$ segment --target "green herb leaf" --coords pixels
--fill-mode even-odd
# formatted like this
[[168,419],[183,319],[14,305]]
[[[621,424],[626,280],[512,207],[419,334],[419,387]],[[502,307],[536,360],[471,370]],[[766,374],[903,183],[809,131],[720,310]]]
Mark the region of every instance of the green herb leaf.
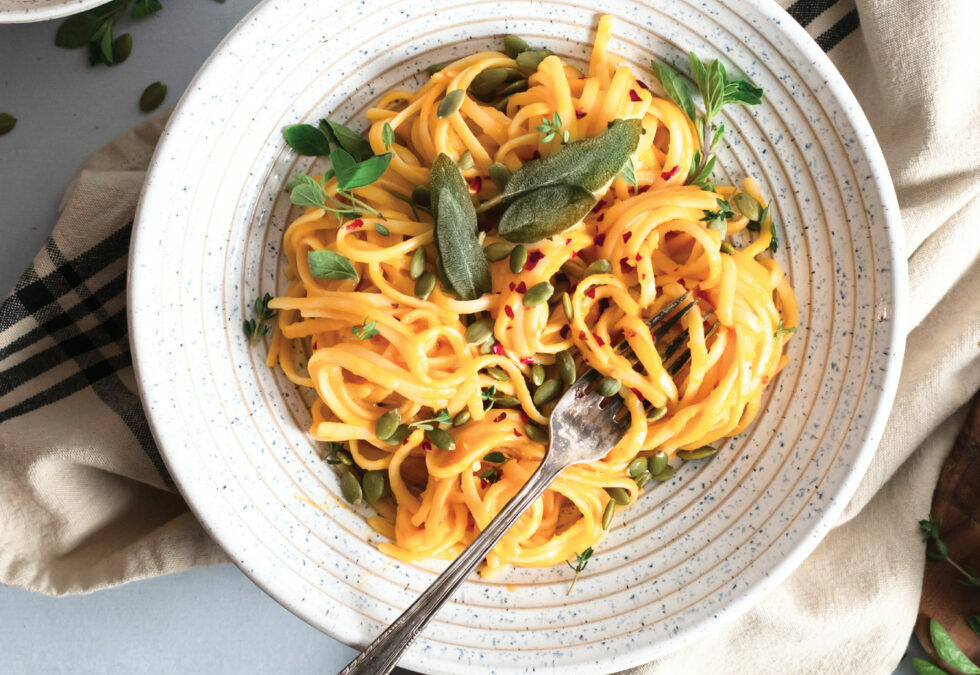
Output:
[[638,186],[635,174],[635,166],[632,157],[629,157],[620,174],[626,182],[633,186],[635,190]]
[[330,250],[317,250],[309,252],[308,259],[311,275],[317,279],[350,280],[359,281],[358,274],[349,260],[344,256]]
[[386,150],[390,150],[395,141],[395,135],[393,129],[388,122],[385,122],[382,129],[382,142],[384,143]]
[[567,143],[569,139],[569,132],[562,129],[562,120],[556,111],[550,121],[547,117],[542,117],[542,123],[535,128],[545,136],[541,140],[546,143],[554,139],[556,135],[561,135],[564,143]]
[[482,472],[479,477],[483,481],[491,485],[500,481],[501,476],[501,472],[499,468],[493,467]]
[[376,329],[376,321],[369,321],[365,318],[361,326],[356,326],[352,327],[352,334],[361,340],[368,340],[381,332]]
[[561,184],[543,187],[523,195],[515,200],[505,211],[498,224],[498,232],[501,237],[513,243],[533,243],[562,232],[580,221],[590,212],[597,202],[595,195],[590,191],[576,185]]
[[489,462],[498,464],[502,464],[508,461],[510,458],[498,451],[494,451],[484,456],[483,460]]
[[975,633],[980,634],[980,616],[976,615],[971,615],[964,618],[967,624]]
[[390,236],[390,230],[384,225],[380,223],[375,223],[375,229],[377,233],[383,236]]
[[[492,386],[487,389],[481,391],[481,398],[484,404],[484,410],[485,412],[489,410],[494,406],[496,395],[496,386]],[[494,341],[492,339],[483,344],[488,344]]]
[[668,96],[676,105],[681,108],[692,122],[696,119],[696,112],[693,100],[687,83],[676,73],[672,69],[665,65],[653,62],[652,67],[656,75]]
[[945,671],[929,662],[920,658],[913,658],[912,663],[918,675],[946,675]]
[[696,186],[707,191],[714,191],[714,185],[710,178],[716,161],[716,157],[712,155],[703,166],[697,168],[700,158],[700,153],[696,151],[692,168],[687,180],[687,184]]
[[432,430],[435,424],[444,423],[446,424],[451,423],[452,419],[447,409],[443,408],[436,411],[435,415],[432,418],[420,420],[409,424],[410,427],[415,427],[427,430]]
[[761,104],[763,94],[763,90],[743,80],[735,80],[726,82],[723,101],[724,104],[734,103],[750,105],[756,105]]
[[255,313],[258,320],[263,321],[269,320],[276,316],[277,312],[273,309],[269,309],[268,304],[273,298],[268,292],[262,297],[256,299],[253,304],[253,310]]
[[569,143],[551,155],[527,162],[514,172],[500,195],[482,204],[480,210],[485,211],[499,204],[508,202],[524,194],[543,187],[561,184],[579,186],[593,193],[605,188],[620,172],[628,159],[636,149],[642,130],[641,122],[635,119],[627,120],[617,119],[603,132],[595,136]]
[[284,128],[282,132],[287,144],[298,154],[306,156],[326,156],[330,154],[331,147],[328,139],[321,129],[309,124],[294,124]]
[[68,49],[75,49],[85,47],[103,23],[103,19],[89,11],[71,16],[60,24],[57,30],[55,40],[56,46]]
[[108,65],[113,65],[113,56],[112,49],[113,43],[112,24],[107,22],[103,25],[99,42],[99,48],[100,54],[104,62]]
[[780,319],[776,330],[774,333],[774,339],[778,339],[780,336],[795,333],[797,327],[795,326],[788,328],[783,328],[783,319]]
[[13,130],[17,122],[16,118],[8,113],[0,113],[0,136],[4,135]]
[[733,211],[729,202],[720,198],[716,198],[717,209],[713,211],[711,210],[703,210],[703,217],[699,220],[702,222],[709,222],[720,219],[724,221],[735,217],[735,212]]
[[136,0],[132,9],[131,16],[135,19],[142,18],[161,10],[163,8],[159,0]]
[[333,144],[342,148],[357,161],[362,161],[370,157],[374,154],[370,144],[368,141],[345,125],[322,118],[319,124],[320,128]]
[[434,235],[440,263],[451,288],[461,299],[472,300],[490,291],[491,285],[490,269],[478,240],[476,213],[464,179],[456,163],[446,154],[440,153],[430,168],[430,191],[435,222]]
[[585,569],[594,551],[592,547],[590,546],[581,553],[576,553],[575,565],[566,561],[566,563],[574,572],[574,576],[566,595],[570,593],[579,574],[581,572]]
[[338,187],[343,190],[351,190],[369,185],[378,180],[388,167],[392,157],[390,152],[385,154],[372,156],[362,161],[356,161],[354,157],[342,148],[335,148],[330,153],[330,157],[337,179]]
[[290,199],[291,203],[301,206],[307,206],[319,208],[325,208],[326,193],[323,186],[314,178],[305,174],[294,174],[284,188],[290,192]]
[[775,220],[770,218],[770,226],[771,240],[769,245],[768,250],[774,253],[778,251],[779,244],[779,240],[777,234],[777,229],[776,225]]
[[930,634],[933,645],[940,659],[954,668],[968,675],[980,675],[980,668],[967,657],[954,642],[948,633],[938,621],[933,618],[930,622]]

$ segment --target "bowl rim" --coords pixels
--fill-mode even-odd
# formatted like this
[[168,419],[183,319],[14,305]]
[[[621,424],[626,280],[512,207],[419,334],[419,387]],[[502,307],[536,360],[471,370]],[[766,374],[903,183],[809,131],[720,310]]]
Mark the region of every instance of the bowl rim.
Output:
[[46,5],[40,8],[28,8],[12,10],[5,10],[0,7],[0,24],[30,23],[66,17],[80,13],[104,4],[107,0],[64,0],[56,4]]
[[[830,58],[791,15],[773,0],[738,0],[730,10],[737,12],[739,3],[756,11],[776,28],[810,61],[841,108],[842,115],[851,127],[869,166],[884,223],[876,225],[885,231],[890,265],[889,279],[893,295],[887,335],[880,348],[885,351],[885,371],[879,390],[868,393],[877,399],[849,472],[841,482],[834,500],[801,534],[796,544],[771,568],[767,576],[710,615],[701,616],[663,646],[641,645],[617,656],[616,670],[641,665],[683,648],[712,629],[725,626],[757,604],[761,597],[785,580],[819,545],[850,501],[867,470],[884,431],[898,387],[906,343],[905,323],[909,294],[904,235],[898,201],[884,155],[863,109]],[[241,547],[226,530],[204,519],[201,504],[195,501],[195,492],[182,482],[175,459],[165,450],[173,433],[157,423],[146,391],[155,380],[140,364],[140,343],[149,343],[152,336],[148,328],[136,321],[132,309],[144,286],[151,287],[153,282],[144,278],[135,262],[145,249],[149,254],[154,250],[150,228],[142,225],[150,220],[151,176],[162,169],[176,135],[172,131],[181,110],[206,93],[197,91],[198,83],[242,28],[270,9],[277,0],[262,0],[235,25],[205,60],[178,101],[149,164],[136,209],[128,263],[127,316],[135,380],[153,437],[172,479],[197,520],[246,576],[290,612],[333,638],[358,649],[365,647],[335,627],[325,627],[306,605],[280,595],[256,573],[252,573],[238,552]],[[580,660],[576,666],[603,666],[609,659]],[[405,658],[405,666],[428,668],[436,664]],[[499,665],[495,672],[524,672]],[[442,660],[446,672],[459,672],[459,661],[452,671]]]

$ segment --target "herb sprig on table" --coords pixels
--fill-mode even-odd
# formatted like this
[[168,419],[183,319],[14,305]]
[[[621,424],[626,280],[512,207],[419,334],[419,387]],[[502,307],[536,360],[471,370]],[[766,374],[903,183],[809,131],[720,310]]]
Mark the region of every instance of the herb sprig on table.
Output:
[[[132,50],[132,36],[127,33],[114,37],[113,30],[116,24],[125,14],[132,0],[113,0],[106,4],[69,17],[59,25],[55,38],[55,45],[68,49],[88,48],[90,65],[104,64],[111,66],[124,62]],[[159,0],[136,0],[132,7],[131,18],[138,19],[146,17],[161,10],[162,6]]]

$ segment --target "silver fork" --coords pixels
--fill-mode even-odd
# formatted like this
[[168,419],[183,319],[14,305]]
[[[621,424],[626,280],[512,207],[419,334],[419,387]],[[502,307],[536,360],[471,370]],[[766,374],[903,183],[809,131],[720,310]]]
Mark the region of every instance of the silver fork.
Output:
[[[577,379],[556,404],[550,418],[551,442],[539,467],[526,483],[481,533],[417,599],[359,655],[342,670],[338,675],[384,675],[390,672],[404,651],[435,614],[525,511],[545,490],[563,469],[575,464],[596,461],[604,457],[623,436],[628,425],[617,416],[624,404],[621,397],[605,398],[591,388],[601,375],[592,368]],[[655,339],[660,341],[696,303],[694,299],[677,309],[689,296],[685,294],[671,302],[647,322]],[[667,368],[680,370],[688,358],[683,352],[673,364],[667,364],[688,331],[683,331],[666,349],[662,358]],[[616,347],[625,355],[631,354],[625,342]]]

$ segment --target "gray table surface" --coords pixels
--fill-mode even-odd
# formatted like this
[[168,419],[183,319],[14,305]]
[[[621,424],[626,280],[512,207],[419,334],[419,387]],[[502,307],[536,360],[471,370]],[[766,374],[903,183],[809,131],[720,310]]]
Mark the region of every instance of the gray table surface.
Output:
[[[58,21],[0,27],[0,110],[19,118],[15,130],[0,140],[0,293],[10,289],[46,238],[57,217],[57,203],[80,162],[101,145],[145,118],[136,105],[144,86],[159,79],[169,86],[167,105],[173,105],[205,59],[227,32],[255,5],[255,0],[229,0],[225,5],[211,0],[163,0],[164,11],[141,21],[125,19],[117,32],[131,32],[135,49],[127,61],[115,67],[89,67],[83,50],[65,52],[52,44]],[[248,675],[252,673],[333,673],[355,653],[299,620],[256,587],[235,567],[225,566],[143,581],[91,595],[54,599],[11,588],[0,588],[0,673],[195,673]],[[896,673],[912,674],[908,657]]]

